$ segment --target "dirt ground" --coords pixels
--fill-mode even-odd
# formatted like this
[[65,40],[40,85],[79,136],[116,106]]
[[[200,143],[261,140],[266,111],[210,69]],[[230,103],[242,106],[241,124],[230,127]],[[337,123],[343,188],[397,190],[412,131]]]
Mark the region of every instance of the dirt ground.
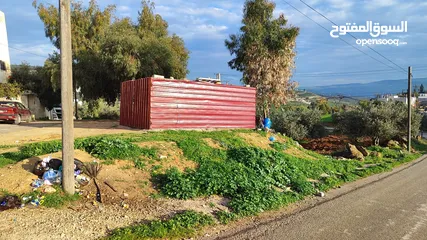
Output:
[[[45,141],[48,140],[61,139],[62,134],[61,129],[61,121],[41,121],[39,122],[23,123],[17,126],[9,124],[0,124],[0,145],[18,145],[26,143]],[[75,138],[106,134],[128,133],[143,132],[143,130],[137,130],[122,126],[120,126],[118,121],[76,121],[74,131]]]

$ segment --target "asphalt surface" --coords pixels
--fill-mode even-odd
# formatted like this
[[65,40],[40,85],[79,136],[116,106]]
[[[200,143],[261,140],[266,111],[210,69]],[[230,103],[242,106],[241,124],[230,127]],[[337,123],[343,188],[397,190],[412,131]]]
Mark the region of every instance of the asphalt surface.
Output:
[[427,160],[423,160],[410,167],[403,167],[392,173],[387,173],[384,177],[374,176],[365,184],[356,183],[357,187],[345,193],[339,194],[296,213],[270,221],[258,223],[230,234],[226,233],[210,239],[258,239],[279,240],[314,239],[318,240],[345,239],[369,240],[374,239],[384,239],[421,240],[427,239]]
[[32,129],[34,129],[34,127],[22,124],[18,125],[7,123],[0,122],[0,137],[2,133],[3,134],[14,132],[24,131]]

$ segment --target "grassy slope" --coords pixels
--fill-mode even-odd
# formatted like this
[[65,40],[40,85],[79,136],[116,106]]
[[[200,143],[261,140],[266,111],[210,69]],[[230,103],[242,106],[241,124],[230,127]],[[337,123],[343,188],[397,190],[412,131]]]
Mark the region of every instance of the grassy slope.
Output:
[[[277,136],[277,142],[261,149],[257,142],[265,141],[267,137],[265,132],[241,131],[215,131],[211,132],[191,131],[176,131],[154,132],[142,134],[126,134],[80,139],[76,141],[76,147],[86,151],[110,164],[115,159],[128,159],[137,163],[145,161],[144,157],[152,157],[156,155],[155,149],[146,149],[138,147],[133,143],[159,141],[175,142],[183,152],[186,158],[198,163],[199,168],[182,172],[174,168],[168,170],[164,173],[153,173],[153,180],[160,190],[161,195],[165,197],[184,199],[214,195],[220,195],[230,199],[229,210],[216,213],[217,220],[223,223],[242,217],[259,213],[267,210],[279,208],[314,194],[319,191],[326,191],[347,182],[373,174],[388,171],[393,167],[418,158],[421,154],[405,154],[396,149],[372,148],[373,151],[381,152],[382,157],[368,157],[366,162],[376,164],[364,169],[364,164],[358,161],[340,161],[302,149],[298,144],[291,139],[281,136]],[[114,231],[112,235],[112,239],[135,239],[155,237],[181,237],[195,229],[205,226],[205,218],[189,213],[191,217],[188,221],[196,220],[178,230],[174,227],[176,223],[174,219],[134,226]],[[61,148],[60,142],[54,141],[41,143],[30,144],[20,148],[19,152],[0,154],[0,166],[22,160],[26,158],[56,152]],[[421,150],[426,151],[425,142],[417,142],[413,145]],[[255,139],[251,143],[241,134],[256,135]],[[218,147],[213,147],[206,142],[205,138],[210,138]],[[197,219],[204,219],[202,225]],[[291,155],[284,152],[299,153]]]
[[333,123],[332,114],[325,114],[327,115],[323,115],[321,119],[321,122],[324,123],[332,123],[332,121]]

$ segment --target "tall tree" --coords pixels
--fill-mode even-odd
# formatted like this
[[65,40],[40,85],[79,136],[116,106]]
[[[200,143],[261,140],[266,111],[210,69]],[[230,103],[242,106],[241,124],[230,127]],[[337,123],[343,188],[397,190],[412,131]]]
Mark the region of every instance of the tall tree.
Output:
[[425,90],[423,84],[421,84],[419,91],[420,89],[420,93],[425,93]]
[[[86,8],[80,2],[72,1],[72,39],[74,67],[73,73],[78,85],[81,89],[83,97],[87,100],[95,100],[103,97],[108,103],[114,103],[120,92],[120,83],[127,80],[151,76],[155,74],[161,74],[167,77],[184,78],[188,72],[187,67],[189,54],[182,39],[175,35],[169,35],[167,22],[159,15],[154,13],[154,2],[142,0],[137,23],[133,23],[131,19],[127,18],[120,19],[114,15],[115,6],[111,5],[101,11],[95,0],[91,0]],[[39,15],[45,26],[46,35],[57,48],[59,46],[58,9],[53,6],[45,6],[34,1],[34,5],[37,9]]]
[[292,72],[295,66],[294,63],[296,40],[299,33],[299,28],[287,25],[287,21],[282,13],[277,19],[273,15],[275,5],[272,1],[266,0],[246,0],[242,20],[243,25],[240,29],[240,33],[231,35],[229,39],[225,41],[225,45],[234,57],[229,63],[230,68],[243,72],[243,83],[257,88],[258,103],[264,110],[264,117],[268,116],[271,105],[276,105],[284,104],[292,95],[297,84],[291,81]]
[[[104,10],[101,10],[98,5],[96,0],[90,0],[88,6],[84,7],[82,2],[78,1],[71,1],[71,14],[72,36],[72,43],[73,59],[77,60],[80,54],[84,53],[88,50],[99,50],[101,40],[107,30],[111,24],[111,20],[114,16],[115,6],[111,5],[107,6]],[[45,27],[45,34],[59,51],[60,48],[60,31],[59,12],[58,8],[52,5],[45,5],[34,0],[32,5],[36,8],[37,12]]]

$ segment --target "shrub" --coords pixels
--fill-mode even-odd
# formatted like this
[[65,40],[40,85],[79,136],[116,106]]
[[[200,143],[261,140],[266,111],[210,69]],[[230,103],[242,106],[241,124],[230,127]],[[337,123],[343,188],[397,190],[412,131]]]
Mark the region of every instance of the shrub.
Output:
[[152,221],[148,223],[135,226],[118,229],[113,231],[110,237],[106,239],[117,240],[124,239],[122,240],[143,239],[151,239],[155,238],[168,239],[174,239],[178,238],[188,237],[195,234],[196,232],[204,227],[214,224],[214,220],[211,216],[193,211],[186,211],[176,215],[168,220],[158,220]]
[[326,132],[320,124],[321,120],[321,111],[317,110],[296,110],[274,109],[271,113],[271,117],[273,125],[272,128],[279,132],[283,133],[288,136],[296,140],[300,140],[309,136],[314,137],[324,136]]
[[[355,136],[371,136],[375,142],[385,142],[389,140],[405,136],[407,129],[407,106],[400,102],[370,102],[368,103],[364,102],[361,106],[351,111],[334,114],[334,121],[337,125],[337,130],[344,134]],[[421,125],[421,115],[415,112],[412,115],[412,135],[416,137],[419,133]]]
[[[325,172],[329,173],[333,171],[345,173],[356,168],[355,163],[349,164],[347,168],[339,168],[333,165],[333,160],[326,160],[320,164],[313,161],[300,159],[272,150],[272,151],[248,147],[228,149],[226,160],[220,162],[207,160],[201,162],[198,170],[188,170],[181,172],[175,168],[167,170],[165,174],[155,176],[161,191],[164,195],[175,198],[186,199],[203,196],[220,195],[231,198],[230,206],[233,212],[242,216],[259,213],[266,210],[275,208],[298,199],[302,196],[313,194],[316,190],[306,178],[319,178],[320,174]],[[285,189],[290,186],[294,193],[276,191],[276,189]]]
[[110,137],[93,137],[89,138],[83,139],[78,139],[75,143],[75,148],[81,149],[98,158],[104,160],[122,159],[123,160],[133,160],[139,157],[143,152],[141,148],[136,145],[125,139],[118,139]]
[[120,115],[120,108],[119,103],[118,101],[112,105],[109,105],[106,101],[102,99],[97,99],[99,100],[93,100],[86,102],[85,101],[79,110],[80,114],[80,117],[84,119],[108,119],[115,120],[119,119]]

